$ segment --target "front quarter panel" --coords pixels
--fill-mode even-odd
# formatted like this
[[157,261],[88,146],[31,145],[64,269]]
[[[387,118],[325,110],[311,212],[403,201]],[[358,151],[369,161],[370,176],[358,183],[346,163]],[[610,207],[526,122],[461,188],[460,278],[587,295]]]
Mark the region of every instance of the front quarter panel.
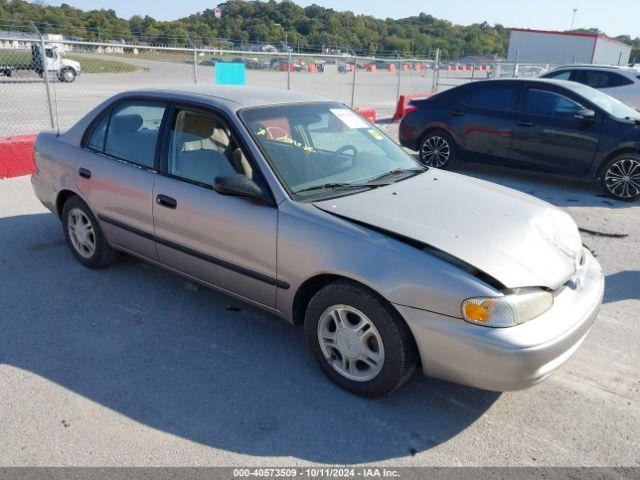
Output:
[[609,119],[603,129],[600,146],[590,169],[589,178],[597,178],[604,163],[614,156],[619,152],[634,152],[640,155],[640,126],[634,125],[626,121],[616,121]]
[[452,317],[460,317],[460,304],[465,298],[482,295],[496,295],[496,290],[458,268],[398,240],[322,211],[312,205],[285,201],[280,205],[278,232],[278,278],[290,284],[290,289],[279,289],[277,295],[277,308],[288,320],[293,321],[292,312],[295,294],[304,282],[318,275],[330,274],[347,278],[363,284],[375,291],[391,303],[437,312]]

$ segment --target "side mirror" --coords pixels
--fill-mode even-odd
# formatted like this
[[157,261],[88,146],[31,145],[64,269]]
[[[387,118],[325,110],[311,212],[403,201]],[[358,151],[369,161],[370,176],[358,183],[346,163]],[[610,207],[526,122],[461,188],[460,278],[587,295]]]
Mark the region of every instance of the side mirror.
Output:
[[254,181],[242,174],[234,174],[232,175],[224,175],[216,177],[213,184],[213,189],[217,192],[223,195],[237,196],[264,201],[264,198],[262,190]]
[[583,109],[578,112],[575,116],[576,119],[584,121],[590,121],[595,119],[595,115],[596,115],[594,111],[589,109]]

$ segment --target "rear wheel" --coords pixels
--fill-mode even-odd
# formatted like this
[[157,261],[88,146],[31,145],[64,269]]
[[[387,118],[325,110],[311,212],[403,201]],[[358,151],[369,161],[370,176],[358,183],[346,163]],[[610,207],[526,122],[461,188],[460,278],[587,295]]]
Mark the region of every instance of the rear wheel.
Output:
[[358,395],[374,398],[388,394],[404,383],[415,369],[418,356],[413,338],[408,328],[396,312],[374,293],[363,287],[347,281],[338,281],[328,285],[315,294],[308,307],[305,318],[305,336],[308,345],[319,366],[328,377],[342,388]]
[[67,244],[75,258],[85,266],[95,269],[102,268],[114,262],[118,257],[118,253],[109,246],[95,218],[86,204],[78,196],[73,196],[65,202],[62,213],[63,228]]
[[424,136],[420,144],[419,151],[420,160],[424,165],[435,168],[446,169],[452,167],[456,160],[456,147],[455,142],[449,134],[440,130],[430,132]]
[[640,155],[632,153],[628,153],[617,156],[606,163],[602,171],[600,182],[603,189],[609,196],[622,201],[633,201],[640,198]]

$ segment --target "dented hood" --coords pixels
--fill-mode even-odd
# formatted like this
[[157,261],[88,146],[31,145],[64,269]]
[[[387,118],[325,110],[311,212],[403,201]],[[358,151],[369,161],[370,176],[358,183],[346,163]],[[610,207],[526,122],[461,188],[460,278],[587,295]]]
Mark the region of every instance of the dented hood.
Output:
[[327,212],[412,239],[443,251],[471,265],[496,279],[508,288],[537,286],[555,289],[567,281],[575,272],[582,250],[581,240],[576,224],[568,214],[559,209],[525,194],[484,181],[440,170],[431,169],[426,172],[391,185],[336,199],[314,202],[317,207]]

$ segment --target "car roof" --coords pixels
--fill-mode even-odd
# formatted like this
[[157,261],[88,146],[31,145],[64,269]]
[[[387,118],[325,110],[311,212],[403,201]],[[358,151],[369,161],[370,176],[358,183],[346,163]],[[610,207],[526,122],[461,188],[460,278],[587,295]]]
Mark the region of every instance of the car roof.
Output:
[[568,65],[564,65],[555,67],[549,71],[554,71],[566,69],[593,70],[612,70],[616,71],[620,73],[626,73],[634,75],[640,74],[640,69],[636,67],[623,66],[613,65],[605,65],[583,64],[572,64]]
[[[490,79],[475,81],[466,85],[490,85],[503,83],[508,84],[528,84],[533,83],[555,85],[567,88],[573,88],[576,86],[576,82],[564,80],[541,78],[505,78],[501,79]],[[583,86],[581,84],[577,84]]]
[[214,100],[225,105],[232,110],[238,110],[242,108],[289,103],[329,101],[333,101],[317,95],[302,92],[283,89],[243,86],[190,86],[185,87],[166,89],[149,89],[128,91],[125,95],[138,96],[171,97],[183,100]]

